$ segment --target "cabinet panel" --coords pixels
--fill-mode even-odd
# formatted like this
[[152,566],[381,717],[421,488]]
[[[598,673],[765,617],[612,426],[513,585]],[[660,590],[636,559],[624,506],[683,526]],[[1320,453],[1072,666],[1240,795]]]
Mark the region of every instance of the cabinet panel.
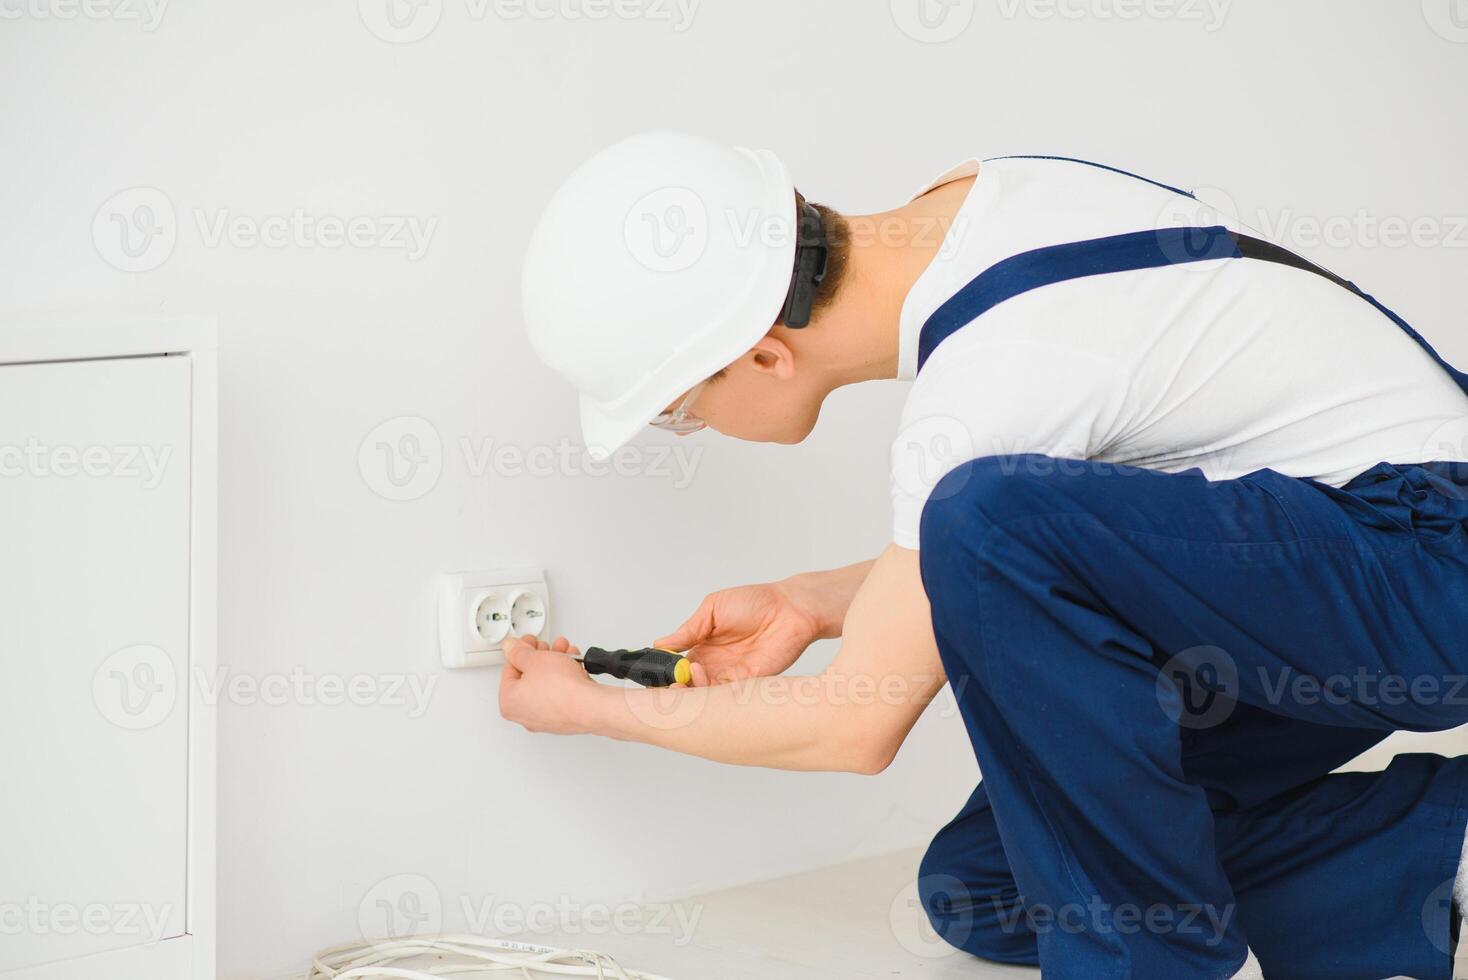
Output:
[[190,363],[187,358],[158,356],[0,366],[0,744],[0,970],[146,944],[184,934],[186,905],[190,566]]

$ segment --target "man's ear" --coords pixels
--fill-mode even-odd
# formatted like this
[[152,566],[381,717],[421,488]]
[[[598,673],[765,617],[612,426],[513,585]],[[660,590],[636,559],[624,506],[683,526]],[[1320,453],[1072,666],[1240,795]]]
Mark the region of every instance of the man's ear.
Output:
[[780,340],[767,334],[753,346],[747,354],[754,369],[782,381],[790,380],[794,376],[795,370],[794,354],[790,347]]

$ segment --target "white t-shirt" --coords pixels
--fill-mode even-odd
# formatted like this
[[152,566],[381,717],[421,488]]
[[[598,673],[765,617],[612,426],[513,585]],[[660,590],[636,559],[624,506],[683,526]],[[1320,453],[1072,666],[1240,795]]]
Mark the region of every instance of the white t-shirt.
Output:
[[928,188],[977,173],[973,188],[950,226],[938,255],[907,296],[901,315],[899,378],[914,379],[891,454],[895,544],[916,550],[921,512],[932,488],[952,467],[974,458],[1025,453],[1125,464],[1169,472],[1198,468],[1211,479],[1230,479],[1264,468],[1339,486],[1377,463],[1468,459],[1468,447],[1443,432],[1468,432],[1468,397],[1419,344],[1362,298],[1316,274],[1255,259],[1222,259],[1086,277],[1031,290],[1000,303],[942,341],[917,373],[919,331],[935,310],[982,272],[1007,257],[1042,247],[1161,228],[1222,226],[1263,238],[1230,215],[1136,177],[1075,161],[1012,158],[960,165]]

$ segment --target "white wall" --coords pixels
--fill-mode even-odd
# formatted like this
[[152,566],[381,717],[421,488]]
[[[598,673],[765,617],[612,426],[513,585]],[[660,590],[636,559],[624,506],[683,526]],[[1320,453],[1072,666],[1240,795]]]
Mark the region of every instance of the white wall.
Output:
[[[556,627],[581,641],[634,644],[674,626],[707,589],[870,556],[885,541],[885,451],[901,389],[843,392],[805,448],[753,447],[703,437],[696,479],[680,490],[671,478],[471,475],[458,440],[554,446],[577,437],[570,393],[532,358],[518,324],[518,253],[539,207],[570,167],[601,144],[641,128],[676,126],[780,150],[806,192],[848,210],[888,207],[936,171],[969,154],[1057,151],[1224,193],[1253,224],[1260,209],[1308,254],[1365,284],[1462,362],[1468,362],[1468,306],[1457,288],[1468,266],[1462,162],[1468,155],[1460,95],[1468,86],[1468,34],[1447,18],[1450,0],[1392,3],[1062,0],[1063,18],[1044,0],[957,1],[949,28],[974,20],[954,41],[927,44],[895,27],[916,0],[876,3],[702,0],[686,25],[671,0],[626,1],[647,18],[588,20],[580,3],[541,0],[551,19],[512,16],[517,6],[443,0],[438,27],[417,43],[390,44],[372,34],[353,2],[172,3],[154,28],[118,17],[59,19],[67,0],[0,0],[0,306],[41,308],[111,306],[219,313],[222,327],[222,657],[235,674],[437,679],[426,713],[413,719],[404,707],[225,702],[221,717],[221,955],[224,977],[262,977],[297,967],[312,948],[357,934],[359,907],[383,878],[423,875],[442,898],[446,927],[463,927],[460,896],[528,901],[676,893],[921,842],[967,795],[976,773],[956,718],[927,719],[892,770],[876,780],[727,769],[611,742],[533,738],[497,720],[494,670],[443,676],[437,669],[429,586],[439,571],[507,565],[544,566],[552,581]],[[415,261],[399,249],[210,242],[220,213],[254,222],[298,209],[313,217],[437,220],[426,253]],[[358,448],[379,423],[405,416],[427,420],[443,441],[441,479],[418,500],[386,501],[359,469]],[[157,268],[125,273],[105,212],[155,200],[136,186],[161,190],[175,215],[176,247]],[[1369,219],[1436,219],[1443,241],[1393,248],[1359,228],[1358,211]],[[603,846],[590,824],[614,840],[651,840],[647,827],[681,828],[682,849]],[[1303,218],[1351,222],[1343,244],[1316,244]]]

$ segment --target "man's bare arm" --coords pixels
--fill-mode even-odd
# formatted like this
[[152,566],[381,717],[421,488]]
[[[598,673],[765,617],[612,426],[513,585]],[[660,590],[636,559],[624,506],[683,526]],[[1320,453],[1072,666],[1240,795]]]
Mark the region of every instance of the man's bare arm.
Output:
[[842,635],[846,618],[858,592],[875,565],[877,560],[873,559],[836,569],[799,574],[790,577],[784,581],[790,588],[805,598],[808,607],[817,613],[822,638],[834,638]]
[[945,683],[919,573],[917,553],[893,546],[884,551],[869,571],[847,613],[839,655],[821,675],[760,677],[717,686],[660,690],[626,689],[595,684],[565,655],[520,645],[507,648],[508,665],[500,694],[503,714],[533,730],[599,734],[658,746],[727,763],[799,770],[878,772],[888,765],[923,710]]

